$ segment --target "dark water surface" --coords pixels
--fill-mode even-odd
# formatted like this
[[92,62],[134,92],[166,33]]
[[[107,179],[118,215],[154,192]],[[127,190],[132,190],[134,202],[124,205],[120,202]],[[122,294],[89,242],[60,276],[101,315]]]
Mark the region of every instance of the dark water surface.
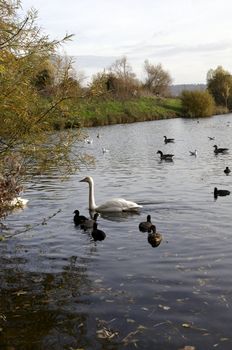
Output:
[[[214,187],[232,190],[232,175],[226,176],[223,171],[226,166],[232,167],[232,114],[199,120],[176,119],[87,129],[93,144],[81,143],[75,149],[95,156],[96,164],[83,169],[67,181],[61,183],[56,175],[40,177],[35,184],[31,184],[24,196],[29,199],[28,208],[7,218],[7,224],[13,232],[38,224],[26,232],[0,242],[0,260],[1,264],[0,279],[0,349],[9,350],[114,349],[144,349],[167,350],[181,349],[188,345],[198,350],[221,349],[232,350],[231,322],[232,318],[232,232],[231,228],[232,196],[213,198]],[[78,181],[87,175],[91,175],[95,181],[95,193],[97,205],[112,197],[123,197],[144,205],[139,215],[99,217],[99,228],[106,232],[106,240],[94,243],[89,234],[73,226],[73,210],[78,209],[87,217],[88,185]],[[153,249],[147,240],[147,234],[139,232],[138,225],[149,214],[164,238],[159,247]],[[174,162],[161,162],[156,153],[158,149],[166,153],[174,153]],[[215,156],[213,149],[214,144],[231,149],[228,154]],[[175,143],[164,145],[163,135],[175,138]],[[39,225],[44,219],[62,209],[43,225]],[[196,148],[198,152],[197,158],[188,154]],[[102,147],[108,148],[109,152],[103,154]],[[214,136],[216,141],[210,141],[208,136]]]

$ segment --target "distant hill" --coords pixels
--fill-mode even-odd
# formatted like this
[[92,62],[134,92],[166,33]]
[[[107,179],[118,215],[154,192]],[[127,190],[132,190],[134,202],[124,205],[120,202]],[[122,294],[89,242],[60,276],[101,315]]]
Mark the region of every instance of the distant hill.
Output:
[[178,85],[173,85],[170,87],[171,95],[175,97],[180,95],[183,90],[193,91],[196,90],[205,90],[206,88],[206,84],[176,84]]

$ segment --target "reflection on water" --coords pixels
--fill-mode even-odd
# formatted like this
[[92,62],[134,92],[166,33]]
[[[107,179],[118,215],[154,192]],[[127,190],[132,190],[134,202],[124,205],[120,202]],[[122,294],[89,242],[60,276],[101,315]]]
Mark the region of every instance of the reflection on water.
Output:
[[[23,211],[15,213],[7,218],[8,236],[18,230],[22,233],[0,243],[0,348],[4,350],[115,349],[149,349],[164,350],[183,349],[186,345],[199,349],[231,349],[231,253],[231,194],[214,200],[214,187],[231,191],[231,175],[226,176],[224,169],[232,164],[232,146],[231,129],[227,127],[232,115],[227,115],[199,120],[177,119],[88,129],[89,137],[94,142],[77,144],[75,152],[80,149],[94,156],[97,161],[87,167],[83,165],[81,171],[65,182],[59,182],[56,174],[37,178],[37,183],[31,183],[25,196],[29,199],[28,207]],[[96,197],[101,202],[114,197],[122,197],[144,205],[140,213],[102,214],[97,220],[99,229],[106,233],[106,239],[94,242],[91,229],[84,231],[73,223],[73,211],[78,209],[83,216],[92,217],[88,210],[88,192],[78,181],[87,175],[94,177]],[[148,239],[149,233],[139,231],[139,223],[150,214],[153,222],[163,237],[155,250]],[[161,161],[157,152],[161,148],[165,154],[175,154],[173,162]],[[230,150],[227,154],[214,154],[214,144]],[[164,134],[176,139],[174,143],[164,143]],[[197,157],[190,157],[189,151],[197,149]],[[103,147],[110,152],[102,152]]]

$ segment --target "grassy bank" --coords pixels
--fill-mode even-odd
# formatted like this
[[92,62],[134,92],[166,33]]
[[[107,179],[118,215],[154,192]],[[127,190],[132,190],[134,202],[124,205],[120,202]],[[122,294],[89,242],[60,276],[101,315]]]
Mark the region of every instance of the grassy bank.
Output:
[[113,100],[106,100],[96,99],[79,102],[76,111],[71,118],[69,116],[69,124],[76,125],[80,124],[82,126],[97,126],[124,123],[129,123],[143,121],[147,121],[177,117],[181,116],[182,109],[180,99],[169,99],[145,97],[123,101]]

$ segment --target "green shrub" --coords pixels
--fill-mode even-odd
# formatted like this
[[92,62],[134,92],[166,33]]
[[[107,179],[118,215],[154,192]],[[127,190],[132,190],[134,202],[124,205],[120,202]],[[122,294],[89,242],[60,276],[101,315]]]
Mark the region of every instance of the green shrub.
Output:
[[213,115],[215,111],[215,103],[213,98],[211,94],[207,91],[201,91],[195,90],[197,91],[183,91],[181,97],[183,111],[185,116],[190,117],[207,117]]

